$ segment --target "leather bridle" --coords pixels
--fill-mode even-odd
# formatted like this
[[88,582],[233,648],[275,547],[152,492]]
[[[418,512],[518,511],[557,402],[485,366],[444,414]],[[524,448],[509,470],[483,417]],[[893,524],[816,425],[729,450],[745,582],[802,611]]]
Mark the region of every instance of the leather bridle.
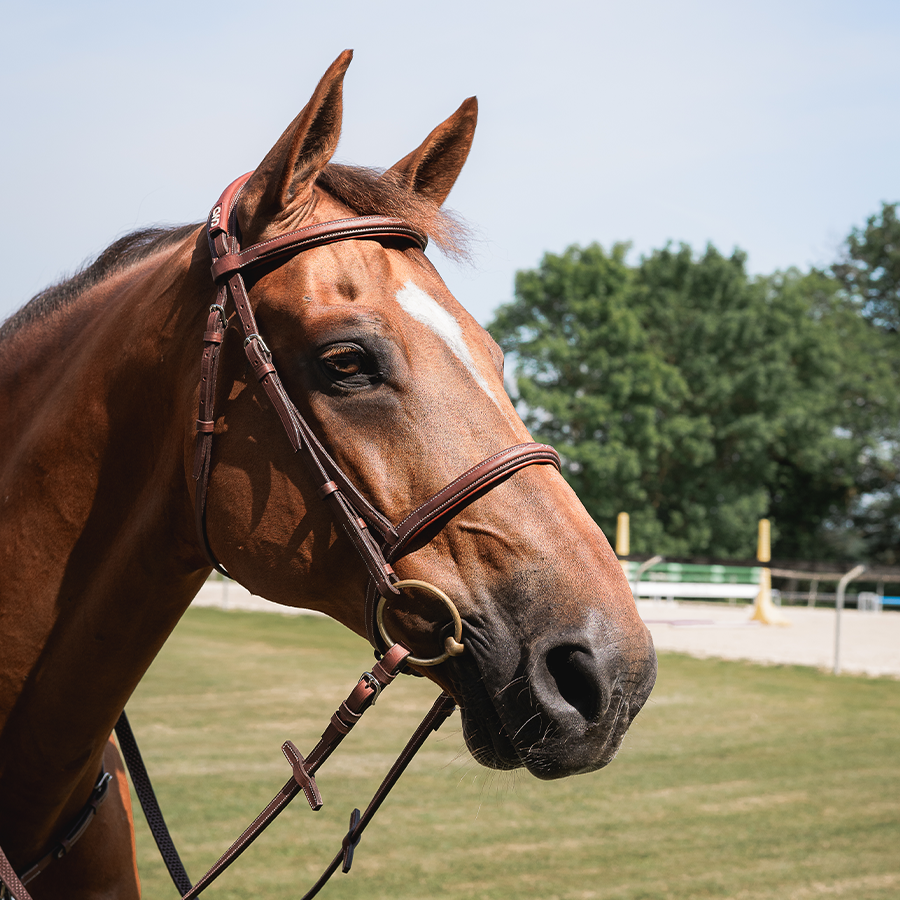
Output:
[[[523,467],[544,463],[560,468],[559,456],[553,448],[536,442],[515,445],[479,463],[419,505],[395,526],[359,492],[321,443],[289,397],[278,374],[271,352],[260,334],[242,274],[255,267],[275,261],[280,263],[306,249],[346,240],[399,240],[425,250],[428,238],[404,220],[382,216],[354,217],[310,225],[242,249],[236,203],[251,172],[231,183],[213,208],[207,222],[207,234],[213,261],[211,271],[219,293],[210,311],[204,338],[194,475],[196,481],[195,506],[197,529],[209,561],[218,571],[227,574],[210,546],[205,519],[215,424],[214,405],[220,352],[228,325],[227,300],[231,296],[243,334],[246,357],[282,422],[292,446],[313,477],[320,498],[329,504],[332,518],[342,527],[366,565],[370,578],[366,596],[366,625],[368,640],[379,653],[388,648],[382,615],[385,599],[397,595],[405,587],[424,589],[451,607],[453,603],[439,589],[423,582],[401,582],[391,565],[411,550],[414,539],[427,531],[432,536],[464,507]],[[463,651],[458,627],[454,636],[445,639],[445,652],[429,660],[410,658],[419,665],[435,665]]]
[[[282,749],[294,773],[287,783],[210,870],[192,886],[168,832],[124,710],[115,728],[120,748],[155,839],[172,878],[184,900],[195,898],[226,869],[298,794],[303,792],[314,811],[323,805],[314,774],[379,695],[408,664],[432,667],[464,652],[462,620],[454,602],[436,586],[417,580],[401,581],[391,565],[413,549],[415,539],[429,539],[466,506],[522,468],[537,464],[561,465],[555,449],[537,442],[515,445],[480,462],[413,509],[395,526],[363,496],[328,452],[288,396],[255,319],[243,275],[257,266],[279,264],[307,249],[347,240],[392,240],[425,250],[428,238],[408,222],[390,216],[361,216],[313,224],[242,249],[236,211],[239,195],[252,172],[231,183],[212,210],[206,226],[217,298],[210,308],[203,343],[194,471],[196,528],[209,563],[227,577],[209,542],[206,520],[215,420],[214,410],[221,349],[229,323],[227,304],[230,295],[243,334],[246,357],[281,420],[291,445],[312,476],[319,495],[358,552],[369,572],[365,616],[368,639],[382,659],[364,675],[333,716],[317,745],[305,759],[289,740]],[[444,639],[444,652],[432,658],[416,658],[390,638],[384,620],[385,603],[405,589],[424,591],[442,602],[453,620],[453,634]],[[456,707],[452,697],[443,691],[416,730],[363,813],[354,809],[341,849],[303,900],[314,897],[339,865],[347,873],[364,829],[430,732],[437,729]],[[0,847],[0,900],[11,893],[17,900],[31,900],[24,884],[55,858],[60,858],[82,834],[105,796],[109,776],[102,772],[96,788],[59,846],[19,878]]]

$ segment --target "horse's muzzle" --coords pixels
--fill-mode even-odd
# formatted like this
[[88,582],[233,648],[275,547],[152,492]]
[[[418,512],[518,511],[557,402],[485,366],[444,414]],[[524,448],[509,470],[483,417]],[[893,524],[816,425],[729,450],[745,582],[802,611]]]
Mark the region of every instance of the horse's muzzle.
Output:
[[[614,628],[562,628],[543,635],[527,645],[513,667],[509,655],[483,655],[487,645],[474,634],[468,643],[473,657],[458,681],[466,742],[476,759],[488,767],[504,769],[525,766],[535,777],[550,779],[589,772],[607,765],[614,758],[627,729],[649,695],[656,679],[656,658],[649,633],[640,623],[626,634]],[[471,671],[472,662],[480,668],[480,678]]]

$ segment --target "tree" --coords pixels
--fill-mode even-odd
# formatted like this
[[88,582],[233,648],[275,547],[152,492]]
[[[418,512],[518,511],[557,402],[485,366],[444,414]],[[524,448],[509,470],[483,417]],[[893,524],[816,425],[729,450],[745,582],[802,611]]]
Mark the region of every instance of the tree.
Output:
[[[868,218],[865,229],[854,228],[846,241],[842,259],[831,268],[843,288],[847,298],[874,327],[890,334],[894,364],[900,369],[900,240],[899,204],[882,203],[881,213]],[[851,517],[853,532],[862,542],[869,556],[883,562],[893,564],[900,563],[900,459],[900,422],[895,421],[893,428],[886,429],[884,439],[877,452],[869,461],[871,490],[862,494]]]
[[888,346],[841,291],[839,282],[824,273],[791,271],[756,280],[747,276],[743,253],[725,257],[710,247],[697,259],[688,246],[658,250],[631,267],[626,263],[627,245],[617,244],[609,254],[596,244],[545,256],[538,269],[517,273],[514,302],[500,308],[489,329],[504,349],[514,354],[517,398],[523,416],[538,438],[555,444],[565,460],[565,474],[593,516],[608,530],[621,509],[631,513],[633,551],[678,556],[753,557],[756,520],[766,514],[774,519],[779,556],[821,557],[852,551],[846,544],[860,493],[874,488],[883,474],[877,463],[881,437],[897,411]]
[[846,240],[843,259],[832,267],[833,272],[848,294],[859,306],[861,313],[874,324],[895,333],[900,333],[900,220],[898,216],[898,204],[883,203],[880,215],[873,215],[868,219],[865,229],[854,228]]

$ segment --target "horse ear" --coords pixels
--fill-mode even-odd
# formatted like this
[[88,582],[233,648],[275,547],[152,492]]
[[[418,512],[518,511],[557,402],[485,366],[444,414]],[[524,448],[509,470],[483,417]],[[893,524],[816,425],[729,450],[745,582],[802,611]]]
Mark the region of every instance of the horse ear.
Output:
[[268,223],[287,209],[301,205],[310,197],[315,179],[334,154],[340,137],[342,117],[342,81],[353,55],[352,50],[345,50],[331,65],[322,78],[309,102],[288,127],[247,182],[239,202],[239,218],[246,237],[258,236]]
[[421,145],[388,170],[410,190],[425,196],[440,206],[449,194],[469,154],[477,121],[477,98],[471,97],[464,101],[456,112],[432,131]]

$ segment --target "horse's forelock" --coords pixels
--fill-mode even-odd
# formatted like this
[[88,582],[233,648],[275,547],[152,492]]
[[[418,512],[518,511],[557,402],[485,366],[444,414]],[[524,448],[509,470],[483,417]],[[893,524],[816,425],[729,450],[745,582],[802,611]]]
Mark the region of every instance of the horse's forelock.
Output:
[[331,163],[317,177],[316,185],[353,210],[359,215],[386,215],[403,219],[426,234],[445,254],[458,259],[468,258],[469,229],[452,213],[444,209],[425,196],[409,191],[392,171],[382,172],[376,169]]

